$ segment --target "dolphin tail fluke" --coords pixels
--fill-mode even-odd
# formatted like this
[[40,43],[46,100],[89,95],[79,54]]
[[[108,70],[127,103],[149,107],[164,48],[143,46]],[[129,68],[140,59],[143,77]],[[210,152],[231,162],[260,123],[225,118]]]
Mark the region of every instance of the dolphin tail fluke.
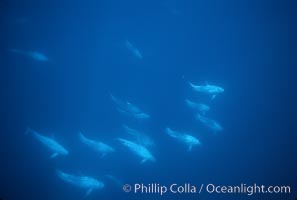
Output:
[[53,153],[50,158],[51,159],[52,159],[58,156],[58,153]]
[[129,40],[125,40],[125,44],[128,49],[131,50],[133,49],[133,46]]
[[111,93],[110,92],[110,97],[112,101],[118,104],[120,102],[119,99],[118,99]]
[[128,115],[130,114],[126,111],[120,108],[117,108],[118,112],[123,113],[127,115]]
[[88,139],[82,134],[84,133],[80,132],[79,131],[78,136],[82,143],[83,142],[84,142]]
[[184,100],[185,104],[190,105],[191,103],[192,102],[188,99],[186,99]]
[[125,131],[126,132],[130,134],[131,132],[131,128],[126,125],[127,124],[123,124],[122,126]]
[[187,83],[193,88],[195,88],[195,85],[193,83],[189,82]]
[[117,140],[122,143],[122,144],[127,145],[128,141],[122,138],[116,138],[116,140]]
[[126,140],[122,138],[116,138],[116,140],[117,140],[124,143],[125,141],[126,143]]
[[69,178],[69,175],[65,173],[60,170],[56,170],[56,173],[58,177],[62,180],[66,182],[71,182]]
[[115,103],[117,107],[121,108],[122,106],[123,108],[126,103],[119,99],[111,93],[110,94],[110,99]]
[[109,93],[110,99],[114,101],[115,98],[113,94],[111,92]]
[[76,184],[77,180],[77,178],[70,174],[64,173],[64,172],[60,170],[56,170],[56,173],[59,178],[64,181],[72,184]]
[[56,170],[56,173],[59,178],[64,180],[65,178],[65,177],[64,173],[60,170]]
[[78,135],[79,139],[82,139],[84,136],[81,131],[80,133],[79,131]]
[[200,121],[204,120],[203,119],[202,115],[201,115],[198,113],[195,118]]
[[85,195],[85,197],[89,196],[92,192],[93,190],[93,188],[89,188],[91,189],[88,189]]
[[167,127],[165,130],[168,135],[174,138],[177,138],[178,136],[178,134],[174,131],[171,129]]
[[189,145],[188,150],[190,153],[192,150],[192,145]]

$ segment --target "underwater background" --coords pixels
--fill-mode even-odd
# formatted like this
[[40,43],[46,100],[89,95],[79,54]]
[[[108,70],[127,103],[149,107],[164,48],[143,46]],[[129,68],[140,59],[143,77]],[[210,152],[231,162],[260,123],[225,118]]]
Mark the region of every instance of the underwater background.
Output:
[[[162,1],[150,0],[110,0],[38,1],[34,0],[20,1],[11,0],[0,2],[0,78],[1,84],[0,185],[0,199],[6,200],[21,199],[39,200],[66,199],[287,199],[297,199],[297,127],[296,34],[296,3],[290,0],[280,1],[247,1],[166,0]],[[123,192],[122,185],[136,183],[169,185],[173,183],[197,185],[212,183],[218,185],[261,184],[268,185],[290,185],[291,194],[218,194],[203,192],[199,194],[137,194]],[[123,129],[124,124],[145,132],[155,142],[150,151],[157,161],[140,163],[141,159],[118,141],[117,137],[131,139]],[[57,177],[56,170],[61,170],[71,174],[91,176],[105,183],[105,187],[86,196],[86,190],[67,183]],[[202,101],[211,107],[206,116],[219,122],[224,129],[215,133],[198,121],[190,108],[185,105],[185,99]],[[28,126],[43,135],[58,141],[70,151],[68,155],[51,158],[51,152],[31,135],[24,134]],[[101,157],[80,142],[77,135],[81,131],[92,139],[102,140],[112,146],[116,151]],[[150,115],[149,119],[136,119],[117,110],[115,103],[110,99],[111,94],[125,102],[133,103]],[[188,152],[185,145],[166,134],[165,127],[192,133],[201,143]],[[189,82],[199,85],[211,84],[223,87],[225,91],[212,99],[195,91],[189,86]],[[32,51],[40,52],[45,56],[33,57]],[[106,179],[106,175],[115,176],[117,181]]]

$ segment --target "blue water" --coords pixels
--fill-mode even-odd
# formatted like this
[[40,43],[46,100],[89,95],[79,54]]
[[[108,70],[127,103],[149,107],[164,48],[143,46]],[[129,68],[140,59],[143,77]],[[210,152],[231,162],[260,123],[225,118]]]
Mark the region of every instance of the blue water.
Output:
[[[76,199],[290,199],[297,199],[297,168],[296,121],[297,117],[296,60],[296,5],[291,1],[199,1],[193,0],[157,1],[151,0],[103,1],[31,1],[2,1],[0,6],[1,48],[0,62],[1,98],[0,199],[6,200],[21,199],[39,200]],[[210,194],[205,191],[200,194],[167,194],[162,196],[158,194],[124,193],[121,184],[132,184],[136,183],[168,185],[175,183],[182,185],[186,183],[197,186],[198,190],[201,184],[230,185],[248,184],[291,186],[291,194]],[[156,162],[147,162],[140,164],[141,159],[115,139],[129,138],[122,128],[123,124],[141,130],[151,137],[156,144],[149,149],[156,158]],[[105,187],[85,197],[86,190],[60,180],[56,173],[57,169],[80,176],[87,175],[104,182]],[[210,107],[207,117],[217,120],[223,127],[223,131],[215,133],[195,119],[194,112],[183,103],[186,98],[207,103]],[[30,135],[24,134],[27,127],[31,127],[43,135],[56,140],[69,150],[69,155],[50,159],[51,151]],[[119,112],[110,97],[111,92],[121,100],[131,102],[150,115],[149,119],[139,120]],[[79,141],[78,136],[80,130],[91,138],[103,141],[114,147],[115,151],[102,158]],[[201,141],[201,145],[194,147],[189,153],[186,146],[165,133],[166,127],[191,133]],[[203,85],[207,83],[223,87],[225,91],[213,100],[192,90],[187,82]],[[26,54],[11,52],[10,48],[25,51],[38,51],[49,59],[41,61]],[[125,44],[127,40],[141,53],[141,57],[135,55]],[[105,178],[108,173],[120,180],[121,185]]]

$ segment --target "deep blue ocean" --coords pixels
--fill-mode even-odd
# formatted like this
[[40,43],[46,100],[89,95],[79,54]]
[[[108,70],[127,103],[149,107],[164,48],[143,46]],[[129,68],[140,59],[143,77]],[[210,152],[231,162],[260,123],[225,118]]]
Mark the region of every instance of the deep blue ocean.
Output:
[[[177,0],[79,0],[69,1],[5,0],[0,2],[0,72],[1,90],[0,109],[1,113],[0,152],[0,200],[45,200],[88,199],[93,200],[120,199],[258,199],[293,200],[297,198],[297,69],[297,25],[296,2],[288,0],[237,1]],[[248,194],[248,192],[234,193],[220,190],[223,186],[254,185],[274,186],[274,192]],[[91,140],[107,144],[115,150],[103,155],[79,140],[79,131]],[[68,150],[64,155],[53,155],[55,151],[33,134],[25,134],[29,127],[50,141],[54,141]],[[197,118],[199,111],[185,103],[186,99],[207,105],[210,109],[200,116],[220,125],[219,130]],[[165,194],[135,190],[136,184],[164,186],[168,189]],[[153,145],[145,146],[139,138],[126,132],[124,126],[129,126],[151,139]],[[83,177],[90,177],[104,184],[104,187],[87,192],[89,188],[84,186]],[[189,83],[202,87],[211,85],[221,87],[224,91],[214,96],[208,91],[196,91]],[[182,187],[186,184],[196,188],[196,193],[168,191],[172,183]],[[58,170],[76,178],[76,183],[59,177]],[[189,150],[189,138],[189,134],[200,141]],[[143,161],[143,149],[148,150],[154,158]],[[290,186],[290,192],[277,191],[282,186]],[[131,192],[122,191],[125,184],[131,185]],[[129,140],[134,145],[125,145],[119,138]],[[169,127],[176,132],[174,136],[165,131]],[[220,192],[206,190],[210,190],[215,186]]]

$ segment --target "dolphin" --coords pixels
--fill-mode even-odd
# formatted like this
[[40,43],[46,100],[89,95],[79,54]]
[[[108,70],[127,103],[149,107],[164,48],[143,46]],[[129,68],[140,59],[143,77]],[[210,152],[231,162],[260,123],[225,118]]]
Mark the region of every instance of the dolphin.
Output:
[[137,114],[141,114],[142,112],[140,109],[131,103],[127,101],[125,104],[126,107],[125,108],[128,112]]
[[46,62],[49,61],[49,58],[43,54],[39,52],[35,51],[27,51],[16,49],[9,49],[10,52],[13,52],[18,54],[23,55],[32,59],[36,61],[42,62]]
[[167,127],[165,130],[166,133],[170,136],[188,145],[188,151],[191,151],[193,146],[196,145],[201,145],[201,143],[198,139],[193,136],[186,133],[183,133],[175,131]]
[[150,118],[150,115],[146,113],[145,113],[139,108],[133,104],[127,101],[126,102],[121,100],[117,98],[111,94],[110,95],[111,99],[117,106],[117,110],[120,112],[137,119],[140,120],[146,119]]
[[208,118],[199,114],[197,114],[196,117],[197,121],[198,120],[209,128],[215,132],[222,131],[223,129],[223,127],[216,121]]
[[34,137],[35,138],[44,145],[50,149],[53,153],[50,158],[54,158],[59,155],[67,155],[69,154],[68,150],[63,147],[63,146],[53,139],[50,138],[42,135],[36,131],[31,129],[32,128],[27,128],[25,134],[27,134],[31,133]]
[[126,40],[125,43],[126,48],[137,58],[140,59],[144,58],[143,57],[140,51],[136,48],[132,44],[130,41]]
[[222,87],[213,85],[205,84],[207,85],[194,85],[193,83],[189,82],[189,84],[195,91],[211,95],[211,99],[213,99],[219,94],[224,92],[224,89]]
[[116,139],[119,140],[124,146],[128,147],[131,151],[137,155],[142,158],[141,163],[143,163],[147,161],[150,161],[155,162],[156,160],[155,158],[147,148],[141,145],[140,145],[128,140],[120,138]]
[[136,113],[132,114],[133,117],[140,120],[145,119],[151,118],[149,117],[151,116],[146,113],[142,112],[143,113]]
[[146,147],[154,146],[154,143],[150,137],[143,133],[137,130],[131,128],[125,125],[123,125],[124,130],[129,134],[133,136],[138,142],[140,144]]
[[199,112],[200,113],[204,114],[203,115],[210,110],[210,107],[208,105],[201,103],[197,103],[192,101],[188,99],[185,100],[186,105],[192,109],[193,109]]
[[115,151],[112,147],[104,143],[98,141],[92,140],[86,137],[80,132],[79,134],[79,138],[81,142],[85,144],[94,150],[100,153],[101,155],[101,157],[103,157],[107,154]]
[[86,195],[84,196],[87,196],[91,194],[91,192],[97,189],[101,189],[104,187],[104,183],[94,178],[86,176],[79,176],[71,174],[65,173],[59,170],[56,171],[58,177],[62,180],[66,182],[81,188],[86,189],[87,189]]

